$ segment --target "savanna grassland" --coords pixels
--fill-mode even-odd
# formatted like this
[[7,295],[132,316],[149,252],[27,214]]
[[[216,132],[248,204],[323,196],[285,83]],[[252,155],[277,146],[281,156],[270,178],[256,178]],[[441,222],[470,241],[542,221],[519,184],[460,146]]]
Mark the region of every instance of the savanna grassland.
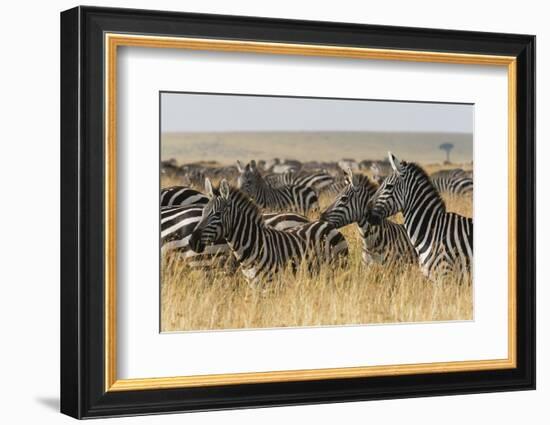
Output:
[[472,157],[473,137],[471,133],[407,132],[372,132],[350,131],[321,132],[309,131],[264,131],[260,132],[247,131],[243,132],[197,132],[161,133],[161,157],[165,159],[174,158],[181,163],[185,163],[215,160],[223,164],[234,163],[233,157],[247,162],[252,159],[281,157],[305,161],[311,160],[313,151],[316,161],[330,161],[341,157],[344,151],[347,158],[364,158],[365,146],[368,146],[369,156],[373,158],[385,158],[388,150],[410,161],[416,161],[424,163],[440,161],[441,152],[438,148],[442,141],[454,144],[453,155],[454,162],[469,162]]
[[[173,253],[167,254],[161,261],[161,330],[165,332],[174,331],[317,326],[433,321],[471,320],[473,316],[473,294],[472,285],[461,285],[453,281],[433,283],[425,278],[416,267],[397,266],[393,268],[377,265],[366,267],[361,260],[361,239],[355,224],[340,229],[348,241],[350,255],[345,269],[322,268],[319,275],[312,276],[301,269],[296,275],[288,271],[279,273],[272,282],[259,285],[249,285],[240,271],[233,273],[218,272],[210,273],[190,268]],[[468,197],[444,197],[448,210],[472,217],[472,198]],[[445,167],[436,164],[425,166],[426,170],[432,173]],[[333,201],[325,196],[320,199],[321,211]],[[163,178],[162,187],[173,185],[178,182]]]

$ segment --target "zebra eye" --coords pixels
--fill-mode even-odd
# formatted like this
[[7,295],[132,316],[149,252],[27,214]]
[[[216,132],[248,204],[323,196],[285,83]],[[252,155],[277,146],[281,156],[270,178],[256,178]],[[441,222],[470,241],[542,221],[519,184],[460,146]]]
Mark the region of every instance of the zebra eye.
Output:
[[346,203],[347,203],[349,199],[348,196],[344,195],[340,198],[341,202]]

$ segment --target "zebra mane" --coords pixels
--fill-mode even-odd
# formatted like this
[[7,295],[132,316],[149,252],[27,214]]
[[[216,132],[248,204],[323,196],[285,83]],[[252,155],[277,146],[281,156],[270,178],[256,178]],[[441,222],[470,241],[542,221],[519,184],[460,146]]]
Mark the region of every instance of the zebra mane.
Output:
[[239,189],[234,187],[230,187],[230,198],[236,201],[243,201],[249,211],[253,211],[255,216],[262,225],[266,224],[262,213],[262,209],[257,205],[253,198],[252,198],[245,193]]
[[[353,186],[355,187],[363,188],[372,196],[376,192],[378,188],[378,184],[371,180],[367,175],[361,174],[353,174]],[[346,180],[346,186],[348,184]]]
[[[236,187],[230,186],[230,199],[236,202],[242,201],[250,211],[251,209],[263,224],[264,220],[261,209],[255,202],[253,199]],[[220,195],[219,186],[217,187],[213,187],[213,192],[216,197]]]
[[353,184],[356,186],[360,186],[375,191],[378,187],[378,185],[374,182],[369,179],[367,175],[361,174],[354,174],[353,177]]
[[438,190],[435,187],[426,171],[419,165],[413,162],[408,163],[402,160],[402,165],[416,174],[422,176],[422,178],[428,183],[439,200],[446,211],[446,204]]

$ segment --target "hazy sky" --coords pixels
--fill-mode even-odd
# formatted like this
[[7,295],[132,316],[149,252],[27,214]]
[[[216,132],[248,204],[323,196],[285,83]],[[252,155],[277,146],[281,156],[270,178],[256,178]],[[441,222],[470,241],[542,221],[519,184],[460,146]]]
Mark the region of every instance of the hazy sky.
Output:
[[352,100],[310,99],[279,97],[270,97],[171,93],[162,93],[161,98],[161,132],[203,132],[246,131],[364,131],[473,133],[473,105]]

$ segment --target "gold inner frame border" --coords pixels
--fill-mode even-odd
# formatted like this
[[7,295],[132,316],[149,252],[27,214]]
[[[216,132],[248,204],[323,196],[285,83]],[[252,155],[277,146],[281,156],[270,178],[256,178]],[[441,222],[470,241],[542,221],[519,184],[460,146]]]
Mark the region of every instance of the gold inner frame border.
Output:
[[[104,133],[105,153],[105,313],[105,369],[104,373],[105,391],[127,391],[280,382],[401,375],[507,369],[515,368],[517,363],[516,352],[516,270],[517,264],[516,197],[516,88],[517,84],[516,57],[505,56],[367,48],[229,40],[171,37],[106,33],[104,37],[105,55],[105,129]],[[507,67],[508,77],[508,280],[508,358],[501,359],[352,367],[237,373],[206,375],[117,379],[116,270],[117,261],[116,248],[116,184],[117,62],[117,53],[120,46],[135,47],[162,48],[288,55],[293,55],[421,62],[502,66]]]

